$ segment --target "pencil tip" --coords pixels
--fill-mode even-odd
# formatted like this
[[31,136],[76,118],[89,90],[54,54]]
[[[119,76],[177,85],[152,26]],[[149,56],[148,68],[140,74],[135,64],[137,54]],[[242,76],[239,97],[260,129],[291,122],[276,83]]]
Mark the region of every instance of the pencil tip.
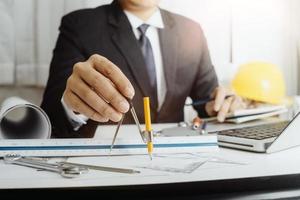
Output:
[[152,159],[152,154],[149,154],[149,155],[151,162],[153,158]]

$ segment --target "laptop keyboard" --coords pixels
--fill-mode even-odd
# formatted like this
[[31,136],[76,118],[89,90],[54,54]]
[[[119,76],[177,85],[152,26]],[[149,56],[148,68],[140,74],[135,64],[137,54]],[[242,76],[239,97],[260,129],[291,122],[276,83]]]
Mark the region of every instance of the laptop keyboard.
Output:
[[289,123],[288,121],[285,121],[276,123],[260,125],[255,126],[233,129],[221,131],[218,132],[218,135],[222,135],[234,137],[245,138],[250,139],[261,140],[269,138],[276,137],[280,134],[287,125]]

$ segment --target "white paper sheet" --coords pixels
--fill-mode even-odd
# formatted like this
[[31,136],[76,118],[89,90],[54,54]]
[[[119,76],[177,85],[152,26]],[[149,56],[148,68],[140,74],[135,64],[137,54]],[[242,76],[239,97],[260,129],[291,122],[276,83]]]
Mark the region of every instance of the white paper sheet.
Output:
[[[137,176],[165,176],[175,174],[191,174],[197,170],[201,170],[228,167],[233,167],[246,165],[249,163],[235,159],[225,159],[221,158],[214,153],[178,153],[176,154],[162,154],[154,155],[151,161],[147,155],[118,156],[112,156],[90,157],[74,157],[68,158],[68,161],[78,163],[84,164],[99,165],[109,167],[118,167],[129,168],[141,171],[141,173]],[[123,176],[126,174],[112,173],[107,173],[110,175],[115,174],[112,176]],[[97,172],[103,174],[108,172]]]

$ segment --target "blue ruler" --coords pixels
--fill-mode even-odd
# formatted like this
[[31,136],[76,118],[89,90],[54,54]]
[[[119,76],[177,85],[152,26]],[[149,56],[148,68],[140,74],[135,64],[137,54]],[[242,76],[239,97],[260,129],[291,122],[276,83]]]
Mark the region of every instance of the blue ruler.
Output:
[[[139,139],[117,139],[113,149],[111,152],[110,149],[111,139],[59,139],[19,139],[17,140],[0,140],[0,156],[14,153],[24,156],[39,156],[43,157],[64,156],[92,156],[117,155],[140,154],[147,154],[147,146]],[[183,153],[202,152],[213,151],[218,149],[217,137],[214,134],[209,136],[170,137],[158,137],[154,139],[154,153]]]

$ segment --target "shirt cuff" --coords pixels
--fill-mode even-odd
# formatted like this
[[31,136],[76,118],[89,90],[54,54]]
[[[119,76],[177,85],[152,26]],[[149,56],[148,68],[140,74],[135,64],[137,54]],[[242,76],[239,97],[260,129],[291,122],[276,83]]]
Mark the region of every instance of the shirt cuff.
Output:
[[86,124],[89,118],[82,114],[76,114],[68,107],[64,101],[63,96],[61,99],[61,102],[67,116],[67,120],[68,119],[72,126],[74,131],[80,130],[79,129],[82,125]]

